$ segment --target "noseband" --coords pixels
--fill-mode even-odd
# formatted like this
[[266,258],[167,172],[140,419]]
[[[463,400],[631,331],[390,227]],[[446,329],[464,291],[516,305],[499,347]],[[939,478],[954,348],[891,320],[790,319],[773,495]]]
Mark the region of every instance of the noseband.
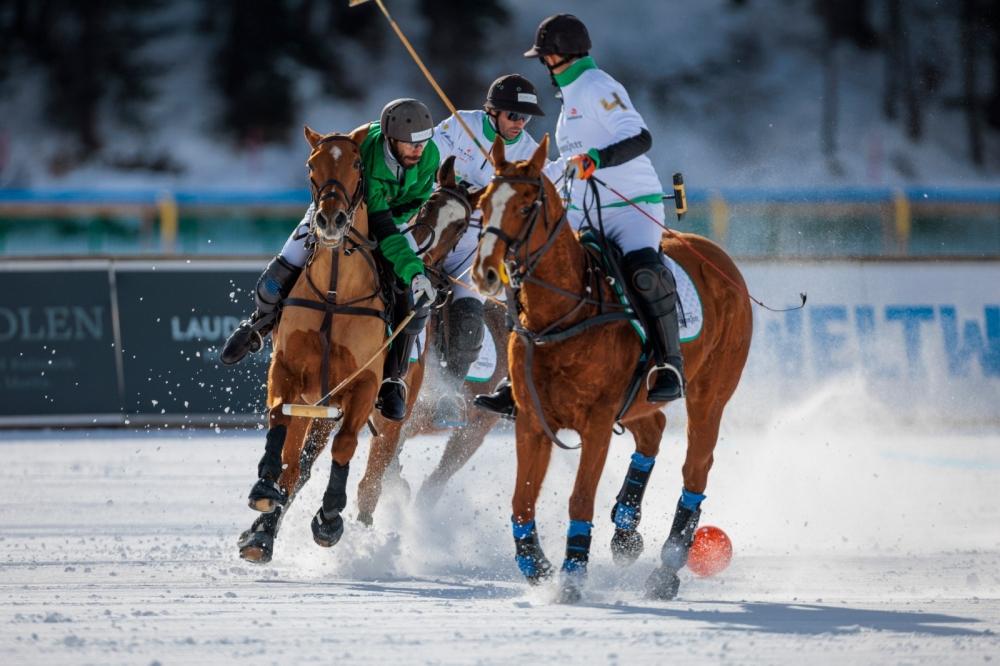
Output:
[[546,194],[542,177],[533,178],[521,176],[508,176],[494,175],[491,182],[504,183],[526,183],[537,187],[539,194],[524,213],[527,217],[527,222],[522,231],[516,238],[509,235],[499,227],[486,226],[483,230],[483,235],[493,233],[506,245],[503,263],[507,265],[507,273],[512,287],[517,289],[525,278],[530,277],[540,260],[553,245],[563,224],[567,223],[568,219],[565,211],[551,230],[544,244],[537,251],[529,253],[525,247],[522,259],[517,256],[530,238],[540,217],[543,221],[543,227],[548,230],[549,224]]

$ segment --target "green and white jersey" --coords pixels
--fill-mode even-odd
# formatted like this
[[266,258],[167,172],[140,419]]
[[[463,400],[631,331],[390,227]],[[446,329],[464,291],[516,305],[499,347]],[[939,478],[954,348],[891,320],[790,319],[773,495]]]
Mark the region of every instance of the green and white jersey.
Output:
[[[561,156],[557,163],[564,164],[566,159],[582,153],[588,153],[597,160],[596,151],[635,135],[647,127],[641,116],[635,109],[624,87],[604,71],[597,68],[593,58],[585,57],[576,61],[567,69],[554,77],[562,93],[562,107],[556,126],[556,140]],[[663,188],[648,155],[641,155],[621,165],[603,168],[598,163],[597,177],[634,202],[661,203]],[[581,208],[587,185],[585,181],[574,179],[571,201],[572,207]],[[603,207],[624,205],[617,197],[602,196]]]
[[[494,174],[493,164],[486,158],[453,115],[441,122],[434,130],[434,140],[438,146],[442,160],[453,154],[456,158],[455,163],[456,175],[460,181],[468,183],[475,188],[486,187]],[[483,110],[461,111],[457,112],[473,132],[481,145],[488,152],[497,134],[487,113]],[[539,144],[525,131],[522,131],[515,140],[504,140],[506,160],[515,161],[529,159]]]

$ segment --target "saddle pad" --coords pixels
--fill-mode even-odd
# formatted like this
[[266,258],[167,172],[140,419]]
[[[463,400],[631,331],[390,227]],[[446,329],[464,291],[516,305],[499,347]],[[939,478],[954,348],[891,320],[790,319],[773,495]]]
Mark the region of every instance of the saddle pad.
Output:
[[703,322],[703,310],[699,295],[693,281],[683,268],[668,256],[667,263],[675,278],[680,310],[679,315],[680,338],[682,343],[692,341],[700,335]]
[[[482,347],[476,360],[471,366],[465,377],[466,381],[481,383],[488,382],[496,369],[497,359],[495,343],[488,327],[484,331],[484,337]],[[411,353],[410,362],[417,362],[426,342],[426,329],[419,334]]]

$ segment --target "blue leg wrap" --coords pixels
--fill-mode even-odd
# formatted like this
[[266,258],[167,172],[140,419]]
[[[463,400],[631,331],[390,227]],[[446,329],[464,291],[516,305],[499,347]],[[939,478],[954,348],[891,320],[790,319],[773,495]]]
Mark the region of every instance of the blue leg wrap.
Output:
[[650,474],[655,462],[655,456],[646,456],[636,451],[631,457],[631,462],[621,489],[616,499],[616,504],[612,516],[616,528],[631,531],[637,529],[641,516],[640,507]]
[[681,505],[690,510],[697,510],[702,502],[706,497],[706,495],[697,493],[690,492],[685,488],[683,488],[680,500]]
[[515,559],[518,567],[522,574],[531,581],[536,581],[549,575],[551,567],[540,547],[534,520],[519,524],[512,516],[512,528],[516,549]]
[[591,541],[592,522],[571,519],[567,534],[567,541],[566,556],[562,568],[563,572],[582,574],[586,573]]

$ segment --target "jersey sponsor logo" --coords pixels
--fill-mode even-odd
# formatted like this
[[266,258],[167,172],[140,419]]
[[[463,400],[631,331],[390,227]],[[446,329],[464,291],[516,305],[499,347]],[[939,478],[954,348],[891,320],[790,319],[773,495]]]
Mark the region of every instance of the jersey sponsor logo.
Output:
[[560,153],[564,155],[574,154],[582,151],[583,145],[581,141],[568,141],[559,145]]
[[619,107],[623,110],[627,110],[626,106],[617,93],[617,92],[612,93],[613,101],[609,102],[602,98],[601,103],[603,107],[606,111],[612,111],[615,107]]
[[582,113],[580,113],[576,107],[571,107],[568,112],[566,118],[568,120],[572,120],[579,119],[583,117]]

